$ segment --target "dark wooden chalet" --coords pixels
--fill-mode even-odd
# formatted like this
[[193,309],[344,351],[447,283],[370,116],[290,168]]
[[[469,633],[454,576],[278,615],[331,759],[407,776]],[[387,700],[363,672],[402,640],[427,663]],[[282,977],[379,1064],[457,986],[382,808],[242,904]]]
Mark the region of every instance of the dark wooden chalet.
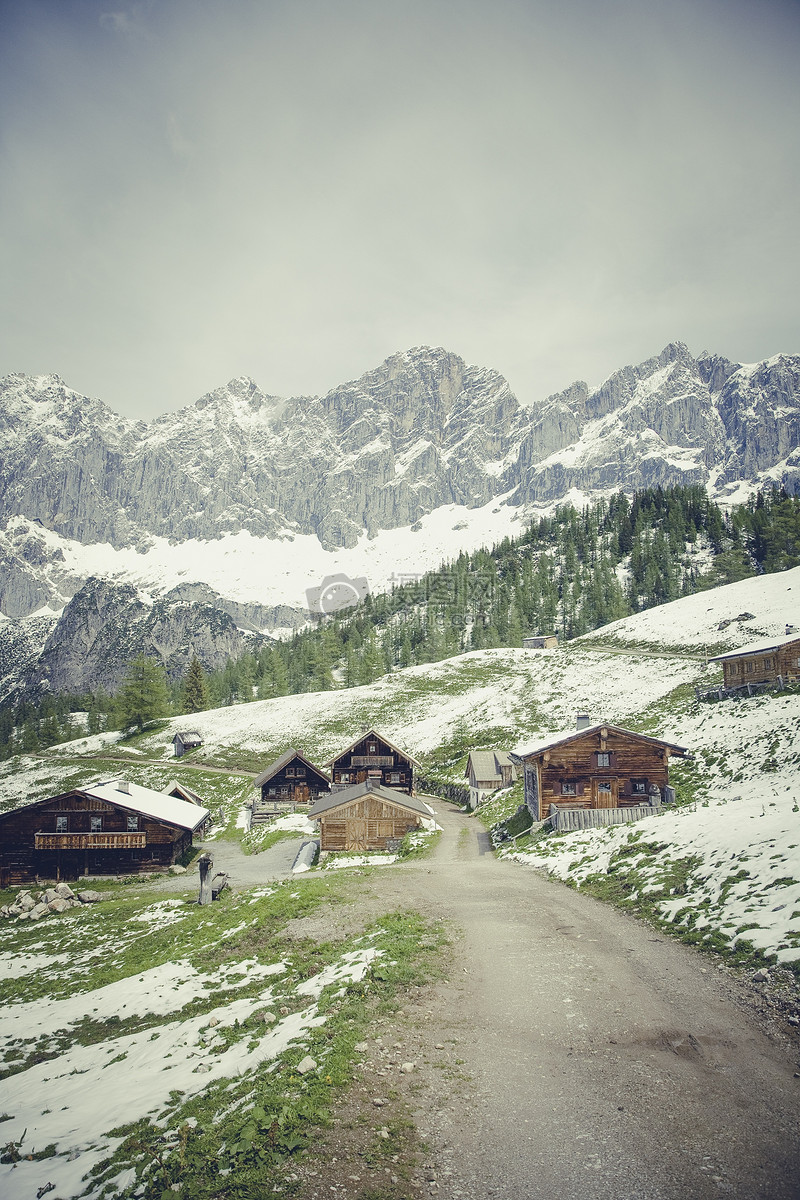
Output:
[[174,757],[179,758],[183,756],[186,751],[197,748],[202,745],[202,737],[198,731],[182,731],[175,734],[172,740],[174,749]]
[[254,781],[256,795],[254,799],[252,820],[256,823],[299,808],[305,810],[321,796],[329,794],[331,782],[329,776],[315,766],[297,750],[290,749],[263,771]]
[[558,647],[558,637],[556,633],[544,635],[535,635],[524,637],[522,644],[524,649],[549,649]]
[[511,786],[516,776],[516,768],[507,751],[483,751],[471,751],[468,757],[465,774],[469,782],[470,798],[470,807],[474,809],[485,800],[486,796],[499,788]]
[[334,790],[372,780],[386,787],[414,795],[414,771],[419,765],[415,759],[395,746],[384,736],[370,729],[324,766],[331,770]]
[[384,787],[377,780],[367,780],[320,798],[308,813],[309,819],[318,820],[320,825],[320,850],[325,851],[390,851],[396,849],[406,833],[423,826],[424,821],[433,819],[431,809],[419,799],[406,793]]
[[724,689],[732,691],[747,690],[759,685],[773,686],[796,682],[800,677],[800,636],[795,632],[787,636],[759,640],[733,651],[713,657],[709,661],[722,663],[724,679]]
[[621,809],[660,804],[668,785],[668,763],[671,756],[684,756],[688,753],[683,747],[608,724],[593,725],[553,737],[525,751],[509,757],[524,769],[525,801],[534,820],[543,820],[550,816],[555,808],[576,809]]
[[169,868],[192,844],[193,836],[201,831],[210,815],[208,809],[120,779],[84,787],[0,814],[0,886],[4,887],[43,879],[75,879],[81,876],[127,874]]

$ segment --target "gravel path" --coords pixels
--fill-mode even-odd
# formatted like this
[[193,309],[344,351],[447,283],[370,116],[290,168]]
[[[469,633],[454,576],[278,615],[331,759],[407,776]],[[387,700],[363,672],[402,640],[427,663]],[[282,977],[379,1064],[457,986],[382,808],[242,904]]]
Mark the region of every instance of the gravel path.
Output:
[[515,863],[494,860],[476,821],[440,802],[438,818],[445,831],[434,859],[381,872],[368,906],[408,905],[447,919],[460,930],[447,983],[407,1016],[424,1067],[406,1097],[415,1108],[417,1127],[432,1147],[431,1180],[422,1184],[437,1196],[465,1200],[501,1197],[557,1200],[703,1200],[708,1197],[784,1200],[800,1196],[800,1081],[796,1047],[761,1030],[753,1013],[737,1002],[737,983],[709,959],[613,909]]

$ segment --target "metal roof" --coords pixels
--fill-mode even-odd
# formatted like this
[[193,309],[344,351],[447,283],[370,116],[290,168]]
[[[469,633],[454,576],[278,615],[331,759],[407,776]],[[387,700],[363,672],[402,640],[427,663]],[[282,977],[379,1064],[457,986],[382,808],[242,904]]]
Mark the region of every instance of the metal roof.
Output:
[[508,753],[504,751],[470,751],[465,776],[469,776],[469,766],[471,762],[476,779],[489,781],[494,780],[502,783],[501,766],[508,765],[513,765]]
[[338,807],[346,805],[368,794],[373,794],[384,801],[428,817],[433,816],[433,810],[418,798],[383,786],[372,781],[368,780],[322,797],[309,809],[307,815],[311,818],[315,818]]
[[210,815],[209,809],[121,779],[113,779],[106,782],[75,788],[74,791],[102,800],[112,804],[194,832]]
[[762,653],[771,650],[776,650],[788,644],[795,642],[800,643],[800,632],[775,638],[767,638],[752,642],[735,650],[711,657],[708,661],[721,661],[740,657],[745,655]]

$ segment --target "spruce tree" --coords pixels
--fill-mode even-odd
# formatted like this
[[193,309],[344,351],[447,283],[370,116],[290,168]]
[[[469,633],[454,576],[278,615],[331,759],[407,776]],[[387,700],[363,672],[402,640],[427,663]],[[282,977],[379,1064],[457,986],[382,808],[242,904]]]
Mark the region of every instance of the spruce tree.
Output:
[[196,656],[193,656],[184,681],[181,708],[182,713],[187,714],[207,710],[210,704],[210,696],[206,676],[201,664]]
[[159,662],[140,654],[131,662],[117,698],[121,720],[124,728],[136,726],[140,733],[144,728],[145,724],[166,714],[168,710],[168,692],[164,668]]

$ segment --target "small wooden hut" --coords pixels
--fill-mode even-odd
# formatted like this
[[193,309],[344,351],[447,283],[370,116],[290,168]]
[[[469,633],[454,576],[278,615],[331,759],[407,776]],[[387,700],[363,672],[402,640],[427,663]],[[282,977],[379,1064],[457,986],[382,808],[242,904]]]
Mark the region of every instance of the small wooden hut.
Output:
[[757,685],[767,686],[776,685],[780,686],[800,680],[800,636],[796,632],[782,637],[760,640],[709,659],[709,661],[722,663],[724,679],[724,688],[731,691],[746,690]]
[[172,739],[174,750],[174,757],[179,758],[183,756],[188,750],[195,749],[202,745],[202,737],[198,731],[182,731],[176,733]]
[[320,798],[308,813],[309,819],[318,820],[320,825],[320,847],[322,851],[390,851],[396,849],[403,837],[412,830],[423,826],[424,821],[432,819],[432,810],[418,798],[383,786],[375,780],[367,780]]
[[509,787],[514,781],[516,774],[516,768],[507,751],[491,750],[471,751],[467,760],[465,775],[469,782],[470,798],[470,807],[474,809],[485,800],[487,795],[502,787]]

